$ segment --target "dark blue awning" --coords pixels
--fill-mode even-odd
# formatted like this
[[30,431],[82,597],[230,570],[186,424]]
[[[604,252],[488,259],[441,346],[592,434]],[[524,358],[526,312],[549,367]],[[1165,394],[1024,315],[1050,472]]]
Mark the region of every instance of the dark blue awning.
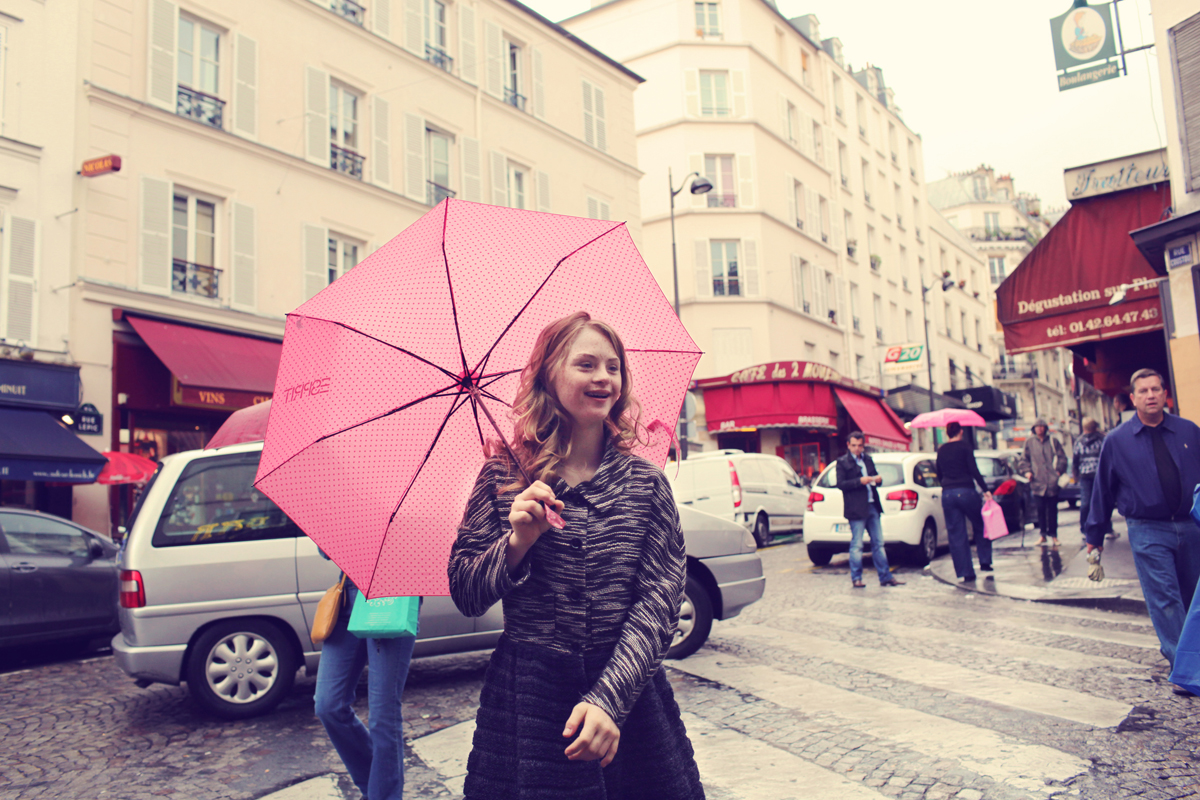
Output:
[[0,478],[11,480],[25,480],[79,483],[93,483],[108,460],[103,455],[89,446],[45,412],[8,409],[0,409]]

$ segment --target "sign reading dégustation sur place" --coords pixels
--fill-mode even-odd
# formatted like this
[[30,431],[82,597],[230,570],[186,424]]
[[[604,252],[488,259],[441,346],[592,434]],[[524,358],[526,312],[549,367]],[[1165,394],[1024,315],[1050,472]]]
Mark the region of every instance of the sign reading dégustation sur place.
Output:
[[1114,60],[1117,56],[1116,37],[1112,22],[1112,3],[1074,7],[1064,14],[1050,20],[1059,88],[1062,91],[1118,77],[1120,73],[1119,64]]
[[1168,181],[1170,177],[1166,148],[1068,169],[1063,172],[1067,198],[1072,201]]

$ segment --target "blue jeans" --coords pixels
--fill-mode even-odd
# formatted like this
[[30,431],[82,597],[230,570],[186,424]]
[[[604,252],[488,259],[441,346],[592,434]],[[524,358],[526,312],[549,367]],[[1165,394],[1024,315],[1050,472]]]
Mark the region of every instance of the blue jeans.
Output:
[[[347,584],[342,610],[334,632],[322,645],[315,697],[315,711],[364,800],[401,800],[403,793],[402,697],[415,642],[413,637],[381,639],[361,639],[348,632],[348,625],[357,590]],[[368,692],[369,730],[352,710],[359,678],[369,664]]]
[[863,535],[865,530],[869,533],[873,556],[873,561],[881,584],[893,580],[884,547],[880,515],[873,505],[868,505],[868,517],[863,520],[848,520],[851,531],[851,542],[849,551],[851,575],[853,581],[857,582],[862,580]]
[[1192,520],[1164,521],[1127,518],[1128,539],[1134,554],[1135,565],[1147,605],[1148,612],[1159,639],[1161,652],[1173,666],[1180,636],[1200,575],[1200,529]]
[[984,536],[984,523],[982,517],[982,497],[972,488],[944,489],[941,500],[946,524],[950,552],[957,577],[970,580],[976,577],[971,554],[966,525],[969,520],[973,529],[977,555],[981,566],[990,566],[992,561],[992,542]]
[[[1080,523],[1081,531],[1086,530],[1086,524],[1090,513],[1092,493],[1094,489],[1095,479],[1095,473],[1080,476],[1079,480],[1080,490]],[[1104,521],[1104,533],[1112,533],[1111,519]]]

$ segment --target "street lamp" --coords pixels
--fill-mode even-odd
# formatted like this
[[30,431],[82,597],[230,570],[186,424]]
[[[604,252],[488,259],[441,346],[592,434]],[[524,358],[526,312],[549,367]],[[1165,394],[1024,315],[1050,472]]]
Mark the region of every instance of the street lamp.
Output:
[[[695,178],[691,181],[690,192],[696,196],[710,192],[713,186],[710,180],[694,171],[686,175],[678,190],[674,186],[671,168],[668,168],[668,185],[670,196],[670,218],[674,299],[674,308],[678,319],[680,314],[679,286],[674,212],[675,208],[675,197],[687,187],[690,179]],[[686,400],[681,406],[678,425],[679,459],[686,460],[688,452],[686,436]]]
[[[925,349],[927,364],[928,385],[929,391],[928,402],[930,413],[934,410],[933,390],[932,357],[930,346],[926,295],[933,287],[925,286],[922,279],[921,285],[922,293],[922,304],[925,338]],[[943,292],[947,291],[956,285],[952,278],[944,277],[941,284]]]

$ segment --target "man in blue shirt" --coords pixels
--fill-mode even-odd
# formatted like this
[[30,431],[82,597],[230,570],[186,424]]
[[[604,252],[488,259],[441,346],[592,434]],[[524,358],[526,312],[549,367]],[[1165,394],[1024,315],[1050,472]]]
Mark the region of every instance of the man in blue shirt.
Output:
[[1189,515],[1193,493],[1200,480],[1200,427],[1190,421],[1164,412],[1166,394],[1161,375],[1152,369],[1141,369],[1132,375],[1132,400],[1137,414],[1107,435],[1101,449],[1085,531],[1088,552],[1102,548],[1106,527],[1114,507],[1126,519],[1130,544],[1150,616],[1164,655],[1173,666],[1180,634],[1200,576],[1200,529]]
[[881,586],[898,586],[904,583],[892,576],[884,548],[881,521],[882,507],[877,488],[882,482],[871,457],[865,453],[865,438],[862,432],[854,431],[847,438],[848,453],[837,460],[835,468],[837,485],[843,496],[843,513],[851,528],[850,565],[853,588],[863,588],[862,571],[863,533],[867,532],[870,537],[874,563]]

